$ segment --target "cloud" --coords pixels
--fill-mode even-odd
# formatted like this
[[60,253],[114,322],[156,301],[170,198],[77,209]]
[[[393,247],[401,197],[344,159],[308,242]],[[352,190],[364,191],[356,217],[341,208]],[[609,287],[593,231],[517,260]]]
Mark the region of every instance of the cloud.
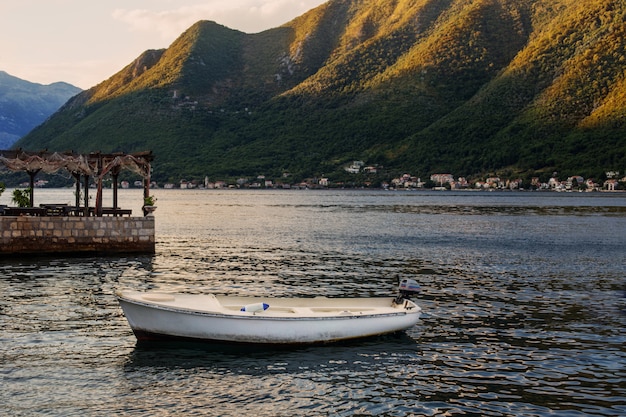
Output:
[[228,27],[249,33],[253,33],[278,26],[324,2],[324,0],[304,0],[300,1],[286,0],[211,0],[170,10],[156,11],[144,9],[116,9],[113,13],[113,18],[128,25],[131,31],[156,34],[162,39],[170,41],[174,39],[194,23],[200,20],[212,20]]
[[194,23],[194,17],[192,13],[186,12],[182,9],[171,11],[156,12],[151,10],[141,9],[130,10],[122,9],[115,9],[112,14],[113,18],[128,25],[131,31],[136,32],[153,34],[156,33],[161,39],[170,40],[178,36],[186,29]]

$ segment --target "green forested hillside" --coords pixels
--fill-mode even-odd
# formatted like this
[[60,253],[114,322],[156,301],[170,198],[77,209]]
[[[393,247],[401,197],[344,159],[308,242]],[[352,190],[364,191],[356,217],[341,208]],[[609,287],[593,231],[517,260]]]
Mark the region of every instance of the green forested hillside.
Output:
[[524,177],[553,173],[600,177],[608,170],[626,171],[626,4],[620,0],[332,0],[280,27],[256,34],[245,34],[208,21],[197,22],[166,50],[148,51],[109,79],[71,100],[54,116],[18,143],[21,148],[102,152],[152,150],[156,156],[154,178],[161,182],[182,179],[256,177],[280,178],[287,174],[292,181],[324,175],[332,181],[351,181],[343,168],[355,159],[379,167],[378,180],[407,172],[424,177],[439,171],[467,177],[496,174]]

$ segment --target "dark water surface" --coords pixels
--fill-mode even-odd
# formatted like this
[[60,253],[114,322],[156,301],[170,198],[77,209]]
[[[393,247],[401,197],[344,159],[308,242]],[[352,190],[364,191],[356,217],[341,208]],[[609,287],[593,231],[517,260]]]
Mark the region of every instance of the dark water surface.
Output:
[[[205,191],[157,190],[157,254],[153,256],[0,259],[0,414],[9,416],[212,415],[307,416],[327,415],[452,416],[613,416],[626,415],[626,194],[486,193],[347,191]],[[345,344],[283,350],[255,349],[216,349],[201,345],[138,346],[113,294],[118,287],[175,291],[255,295],[385,296],[394,293],[399,278],[414,278],[424,287],[418,301],[425,313],[420,324],[403,334]],[[72,190],[36,190],[37,203],[72,201]],[[123,191],[120,204],[140,213],[140,191]]]

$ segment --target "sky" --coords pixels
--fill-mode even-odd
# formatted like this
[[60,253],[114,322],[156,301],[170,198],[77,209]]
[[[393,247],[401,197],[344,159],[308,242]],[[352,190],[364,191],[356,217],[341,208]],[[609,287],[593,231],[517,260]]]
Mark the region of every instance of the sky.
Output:
[[87,89],[110,77],[130,63],[146,50],[166,48],[189,27],[199,20],[211,20],[228,27],[248,33],[255,33],[279,26],[327,1],[325,0],[0,0],[0,70],[27,81],[46,85],[54,82],[63,81],[83,89]]

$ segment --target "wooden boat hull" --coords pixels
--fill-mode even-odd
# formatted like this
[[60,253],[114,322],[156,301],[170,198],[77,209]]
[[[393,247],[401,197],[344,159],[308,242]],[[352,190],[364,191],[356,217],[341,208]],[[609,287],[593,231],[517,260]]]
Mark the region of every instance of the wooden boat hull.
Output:
[[[411,301],[405,300],[398,306],[392,298],[335,299],[325,298],[297,299],[275,298],[224,297],[208,295],[142,293],[129,291],[117,292],[118,300],[133,331],[139,341],[158,340],[198,340],[228,343],[265,344],[301,344],[324,343],[374,336],[405,330],[415,325],[419,320],[421,309]],[[252,312],[240,311],[243,306],[264,302],[271,306],[266,310]]]

